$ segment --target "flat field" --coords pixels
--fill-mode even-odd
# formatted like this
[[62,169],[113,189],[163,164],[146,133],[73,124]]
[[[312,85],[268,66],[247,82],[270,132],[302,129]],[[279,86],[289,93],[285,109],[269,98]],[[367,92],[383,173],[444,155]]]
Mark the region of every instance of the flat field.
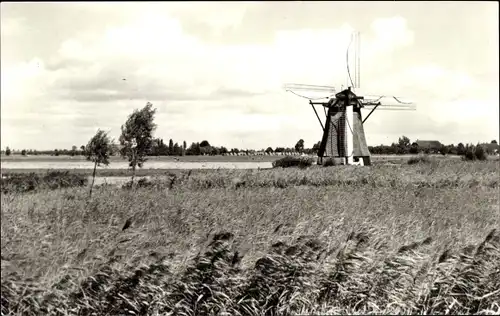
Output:
[[[212,156],[152,156],[148,157],[148,161],[158,161],[171,162],[175,161],[186,162],[240,162],[263,161],[271,162],[282,157],[277,155],[252,155],[232,156],[228,155],[224,156],[220,155],[216,155]],[[85,161],[84,156],[55,156],[43,155],[29,156],[13,155],[9,156],[1,155],[1,161],[30,161],[34,162],[39,161],[59,161],[63,162],[70,161]],[[407,159],[415,155],[372,155],[372,159],[375,161],[382,160],[396,160],[398,161]],[[113,162],[125,161],[124,159],[118,156],[112,156],[110,160],[112,166]],[[448,155],[443,159],[453,159],[460,158],[459,156]],[[444,157],[440,155],[429,155],[430,157],[437,158]]]
[[163,180],[154,180],[138,187],[98,186],[89,200],[87,186],[1,195],[2,314],[23,315],[272,315],[401,313],[406,314],[500,314],[500,250],[499,161],[466,162],[455,159],[432,159],[427,163],[376,164],[371,167],[313,167],[306,169],[179,171]]
[[[221,168],[233,168],[232,163],[268,163],[259,168],[270,168],[272,162],[283,156],[184,156],[180,157],[162,156],[159,157],[148,157],[148,161],[143,169],[137,169],[137,176],[146,176],[163,175],[169,172],[177,172],[183,168],[187,169],[194,168],[193,170],[197,172],[203,172],[211,169],[202,169],[206,166],[221,163],[226,165]],[[80,156],[68,157],[70,156],[26,156],[14,155],[14,156],[1,156],[2,167],[1,172],[4,175],[15,173],[45,173],[49,170],[69,171],[70,173],[91,175],[93,170],[93,166],[91,162],[87,162],[84,157]],[[131,172],[126,167],[126,160],[119,157],[113,156],[110,160],[110,165],[106,167],[98,167],[96,171],[96,176],[100,177],[123,176],[130,176]],[[396,163],[400,164],[405,162],[415,155],[372,155],[372,164]],[[447,156],[435,155],[430,157],[436,160],[456,160],[460,158],[459,156]],[[10,167],[10,163],[20,163],[25,165],[19,168]],[[257,169],[258,165],[246,165],[242,168],[252,168]],[[50,168],[39,167],[45,163],[50,163]],[[70,167],[77,165],[78,168]]]

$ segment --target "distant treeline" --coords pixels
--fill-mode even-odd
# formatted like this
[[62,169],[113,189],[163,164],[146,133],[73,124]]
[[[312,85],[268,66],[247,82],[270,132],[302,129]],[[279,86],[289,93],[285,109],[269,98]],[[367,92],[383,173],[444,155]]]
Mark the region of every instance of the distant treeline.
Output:
[[398,143],[393,143],[389,146],[385,145],[373,146],[369,146],[369,149],[372,154],[387,155],[395,155],[416,154],[423,153],[427,154],[458,155],[464,155],[468,152],[480,147],[485,153],[490,155],[498,153],[500,147],[495,139],[490,142],[479,143],[475,145],[473,144],[462,143],[445,145],[438,141],[419,141],[411,142],[409,138],[405,136],[399,138]]
[[[294,147],[269,147],[260,150],[232,148],[229,149],[223,146],[213,146],[206,140],[199,142],[194,142],[188,147],[186,141],[179,143],[170,139],[167,145],[162,138],[155,138],[149,154],[151,156],[184,156],[213,155],[268,155],[275,154],[279,155],[288,154],[304,154],[313,155],[317,154],[321,143],[319,141],[310,148],[306,148],[302,139],[298,141]],[[469,149],[481,146],[488,155],[495,154],[499,152],[499,146],[496,140],[486,143],[480,143],[475,145],[462,143],[445,145],[437,141],[422,141],[410,142],[409,137],[403,136],[396,142],[389,145],[368,146],[371,154],[380,155],[399,155],[424,153],[428,154],[457,155],[465,155]],[[85,145],[79,147],[74,146],[70,149],[39,150],[29,149],[15,150],[8,147],[2,151],[3,156],[12,154],[29,156],[38,155],[65,156],[78,156],[85,155]],[[119,155],[120,146],[115,144],[113,152],[114,155]]]

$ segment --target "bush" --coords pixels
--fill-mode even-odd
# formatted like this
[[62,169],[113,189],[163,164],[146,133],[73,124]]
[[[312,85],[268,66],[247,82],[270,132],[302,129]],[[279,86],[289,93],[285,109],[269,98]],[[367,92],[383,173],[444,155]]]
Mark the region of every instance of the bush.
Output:
[[[135,184],[137,188],[145,188],[152,187],[158,184],[158,183],[152,181],[147,178],[140,178]],[[133,188],[134,184],[132,181],[129,181],[122,185],[122,189],[129,189]]]
[[415,156],[410,158],[407,163],[410,165],[422,163],[429,163],[431,162],[430,158],[426,155],[418,155],[420,156]]
[[17,192],[17,193],[33,191],[39,189],[49,189],[53,190],[61,188],[75,187],[79,187],[87,185],[88,180],[86,176],[82,175],[69,173],[69,171],[49,171],[46,175],[42,175],[35,173],[17,173],[9,174],[4,178],[1,179],[1,184],[2,192],[5,193]]
[[439,150],[439,153],[442,155],[447,155],[449,152],[449,148],[444,145],[443,144]]
[[479,160],[483,161],[487,159],[487,155],[483,147],[478,145],[479,146],[472,146],[467,148],[464,155],[463,159],[468,161],[472,161]]
[[323,163],[324,168],[325,167],[336,166],[337,164],[334,158],[330,158],[326,159]]
[[475,149],[474,154],[477,160],[485,160],[487,159],[487,155],[483,147],[478,145]]
[[470,148],[466,150],[463,158],[465,160],[472,161],[476,160],[476,158],[474,152],[471,148]]
[[283,168],[294,167],[305,168],[309,167],[313,164],[314,160],[312,158],[302,157],[297,157],[287,156],[285,157],[277,160],[272,163],[273,168],[277,168],[279,167]]

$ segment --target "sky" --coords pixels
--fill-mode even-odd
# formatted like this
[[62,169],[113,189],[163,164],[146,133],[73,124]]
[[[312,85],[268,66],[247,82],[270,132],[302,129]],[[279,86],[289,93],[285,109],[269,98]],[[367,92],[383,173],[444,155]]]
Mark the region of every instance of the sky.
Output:
[[[416,103],[417,111],[375,111],[364,125],[368,145],[391,144],[404,134],[412,140],[438,140],[447,144],[462,142],[478,143],[499,138],[499,65],[498,2],[332,2],[149,2],[1,3],[1,146],[16,149],[59,149],[86,144],[99,128],[108,131],[113,138],[118,139],[121,126],[134,109],[140,109],[150,101],[157,110],[155,137],[190,143],[208,140],[212,145],[252,149],[282,146],[293,147],[300,138],[308,148],[321,139],[322,130],[307,100],[285,91],[283,84],[296,83],[334,86],[339,91],[347,85],[346,51],[353,30],[361,33],[360,65],[360,88],[355,90],[357,94],[396,96]],[[395,104],[394,100],[387,99],[383,104]]]

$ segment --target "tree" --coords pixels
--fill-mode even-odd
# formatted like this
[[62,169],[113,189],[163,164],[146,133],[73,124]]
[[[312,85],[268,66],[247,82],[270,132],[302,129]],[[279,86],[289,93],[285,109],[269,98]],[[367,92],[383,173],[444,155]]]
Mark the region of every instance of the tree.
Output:
[[492,140],[491,143],[492,144],[498,144],[496,140]]
[[272,147],[268,147],[265,151],[268,155],[269,154],[273,153],[273,151]]
[[453,155],[457,155],[457,150],[456,146],[453,145],[455,144],[452,144],[448,146],[449,150],[449,152],[448,153]]
[[75,156],[76,155],[77,147],[78,146],[73,145],[72,147],[71,154],[70,152],[71,156]]
[[483,147],[479,144],[477,144],[474,149],[474,154],[477,160],[485,160],[487,159],[487,155]]
[[169,150],[167,146],[164,143],[163,139],[159,138],[154,140],[153,145],[155,145],[157,147],[152,150],[156,155],[160,156],[164,156],[169,154]]
[[200,155],[201,150],[200,149],[200,145],[199,143],[195,143],[193,142],[190,147],[187,151],[188,154],[191,155]]
[[200,146],[200,154],[204,155],[208,155],[211,154],[212,150],[212,147],[210,146]]
[[209,142],[207,140],[203,140],[199,145],[200,149],[200,154],[205,155],[212,155],[213,153],[213,149]]
[[413,142],[410,147],[409,149],[409,153],[414,154],[418,154],[419,150],[419,148],[418,143],[414,142]]
[[318,152],[321,145],[321,141],[319,141],[313,145],[312,150],[314,153]]
[[85,155],[85,148],[86,146],[85,145],[81,145],[80,147],[81,153],[81,155]]
[[449,148],[447,146],[443,145],[442,144],[439,150],[440,154],[445,155],[447,155],[449,152]]
[[54,155],[56,156],[60,156],[58,155],[60,154],[58,149],[55,149],[54,151]]
[[216,147],[208,147],[210,150],[210,155],[219,155],[220,153],[220,148]]
[[8,156],[12,155],[11,154],[11,149],[7,146],[5,151],[5,155]]
[[410,139],[407,137],[403,135],[403,136],[398,139],[398,142],[399,146],[405,147],[409,147],[410,145]]
[[464,143],[459,143],[457,146],[457,154],[460,155],[465,155],[466,151],[466,149],[464,145],[462,144]]
[[201,146],[199,147],[207,147],[211,146],[207,140],[203,140],[199,145]]
[[168,149],[169,155],[176,155],[175,151],[174,150],[174,144],[172,139],[170,139],[169,142]]
[[304,141],[305,140],[301,139],[296,143],[295,148],[295,150],[299,152],[302,152],[304,149]]
[[408,153],[410,148],[409,148],[411,143],[409,138],[403,135],[403,136],[398,139],[397,152],[397,154],[406,154]]
[[187,145],[186,141],[183,141],[182,151],[182,155],[183,157],[186,153]]
[[173,151],[172,149],[173,155],[178,156],[182,155],[181,154],[181,150],[183,150],[179,147],[178,143],[176,143],[171,147],[173,147]]
[[131,181],[133,186],[137,166],[141,168],[147,160],[146,155],[151,149],[153,142],[153,133],[156,128],[154,121],[154,116],[157,110],[152,108],[152,105],[149,101],[144,108],[140,110],[135,109],[121,128],[121,134],[119,140],[121,147],[120,153],[123,158],[128,158],[129,165],[132,169],[132,177]]
[[221,147],[217,149],[218,154],[225,156],[228,152],[228,149],[226,147],[222,146]]
[[109,140],[108,134],[101,130],[98,130],[96,134],[91,138],[85,149],[86,160],[94,162],[94,166],[91,185],[89,195],[91,198],[93,186],[95,179],[96,169],[100,164],[109,165],[109,158],[112,152],[112,148],[110,138]]
[[26,156],[27,152],[24,148],[21,152],[22,157],[23,156]]

